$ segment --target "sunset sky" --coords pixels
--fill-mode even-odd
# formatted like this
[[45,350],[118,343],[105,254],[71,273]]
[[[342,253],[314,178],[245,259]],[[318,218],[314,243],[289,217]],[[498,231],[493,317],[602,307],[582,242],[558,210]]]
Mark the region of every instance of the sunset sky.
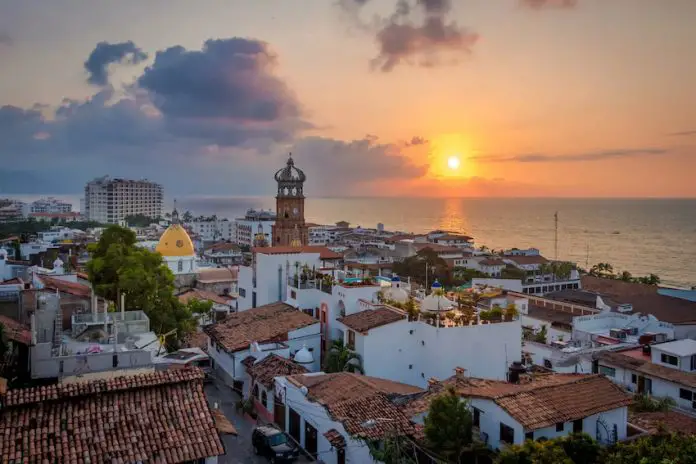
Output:
[[0,193],[79,193],[87,180],[103,174],[161,181],[169,194],[260,195],[273,193],[272,174],[284,164],[289,150],[308,176],[307,194],[321,196],[364,195],[461,196],[696,197],[696,61],[694,57],[696,0],[245,0],[0,0]]

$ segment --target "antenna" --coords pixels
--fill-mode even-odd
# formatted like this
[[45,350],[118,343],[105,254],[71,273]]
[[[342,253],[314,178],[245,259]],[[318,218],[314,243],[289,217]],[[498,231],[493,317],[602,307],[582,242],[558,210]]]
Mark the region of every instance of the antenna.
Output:
[[554,260],[558,262],[558,212],[556,211],[554,215],[555,230],[554,245],[555,255]]
[[588,271],[589,269],[589,264],[590,250],[590,246],[588,241],[586,248],[586,260],[585,267]]

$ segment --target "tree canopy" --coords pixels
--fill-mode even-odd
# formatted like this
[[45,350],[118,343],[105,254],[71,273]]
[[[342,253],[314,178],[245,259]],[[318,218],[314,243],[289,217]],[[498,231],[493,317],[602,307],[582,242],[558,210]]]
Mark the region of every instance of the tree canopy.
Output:
[[435,450],[442,456],[447,458],[449,462],[458,462],[462,453],[472,444],[472,418],[468,402],[461,399],[454,389],[450,387],[431,401],[428,414],[425,419],[424,426],[425,437],[429,448]]
[[427,265],[427,283],[432,284],[436,278],[445,286],[449,286],[453,284],[451,273],[446,261],[437,255],[437,253],[430,248],[425,247],[414,256],[406,258],[400,262],[393,263],[393,271],[398,275],[411,277],[415,281],[421,284],[426,284],[426,263]]
[[99,242],[90,246],[91,259],[87,266],[89,278],[97,295],[120,304],[119,293],[125,293],[126,309],[131,310],[143,310],[149,318],[151,330],[160,334],[177,328],[177,335],[167,341],[174,347],[189,333],[195,329],[196,323],[188,306],[182,305],[174,295],[174,276],[163,263],[161,255],[136,246],[135,234],[130,230],[117,226],[111,226],[102,233]]

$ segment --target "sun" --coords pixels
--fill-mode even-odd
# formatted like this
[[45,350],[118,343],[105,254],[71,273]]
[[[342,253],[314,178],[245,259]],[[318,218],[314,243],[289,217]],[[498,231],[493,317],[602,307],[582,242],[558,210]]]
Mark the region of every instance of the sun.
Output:
[[460,164],[460,160],[458,156],[449,156],[447,160],[447,166],[452,170],[456,170],[459,168]]

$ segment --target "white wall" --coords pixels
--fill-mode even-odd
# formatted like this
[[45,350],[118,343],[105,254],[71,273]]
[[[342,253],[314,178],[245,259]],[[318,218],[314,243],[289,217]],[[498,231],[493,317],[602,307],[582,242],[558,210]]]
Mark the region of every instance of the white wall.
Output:
[[562,330],[556,327],[551,327],[551,322],[539,319],[533,318],[529,316],[521,314],[520,319],[523,326],[528,327],[533,327],[534,331],[541,329],[541,325],[546,326],[547,332],[547,343],[558,340],[569,341],[571,338],[572,333],[570,331]]
[[[545,344],[524,340],[523,351],[529,353],[534,364],[544,366],[544,361],[547,360],[551,361],[553,371],[561,373],[573,373],[592,374],[592,361],[590,355],[580,355],[569,353],[564,353],[559,349]],[[561,361],[568,358],[577,360],[578,361],[568,366],[563,366]]]
[[275,379],[275,391],[284,390],[284,402],[286,406],[286,418],[285,429],[289,434],[289,423],[290,407],[301,416],[300,427],[300,445],[304,447],[305,441],[305,422],[311,424],[317,431],[317,451],[320,459],[327,464],[337,464],[336,452],[323,434],[332,429],[336,429],[346,440],[346,463],[363,464],[374,463],[366,443],[361,440],[353,439],[346,431],[342,423],[331,419],[326,409],[317,403],[309,401],[301,391],[283,377],[279,377]]
[[645,316],[637,314],[622,314],[614,312],[582,316],[577,316],[573,318],[573,339],[584,340],[589,340],[592,333],[603,332],[608,333],[610,329],[617,328],[628,328],[637,327],[639,335],[646,332],[663,333],[667,334],[668,339],[674,338],[675,331],[674,325],[664,322],[658,320],[652,316]]
[[480,285],[502,288],[508,290],[517,292],[522,293],[522,282],[518,279],[508,279],[486,278],[475,278],[471,280],[473,286]]
[[519,320],[515,321],[473,326],[438,328],[423,322],[411,322],[404,320],[370,330],[367,336],[361,337],[362,349],[358,343],[359,334],[356,334],[356,350],[362,357],[365,374],[405,383],[423,388],[427,387],[427,382],[430,377],[442,379],[452,376],[454,367],[463,367],[469,376],[494,379],[505,380],[509,366],[514,361],[521,361],[521,326]]

